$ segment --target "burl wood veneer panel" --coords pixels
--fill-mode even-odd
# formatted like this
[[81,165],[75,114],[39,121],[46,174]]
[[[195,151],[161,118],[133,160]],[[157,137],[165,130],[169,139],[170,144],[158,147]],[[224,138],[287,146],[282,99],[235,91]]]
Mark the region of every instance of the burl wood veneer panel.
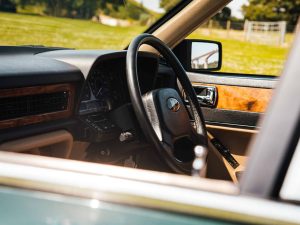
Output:
[[273,90],[272,89],[254,88],[250,87],[230,86],[224,85],[202,84],[195,84],[198,85],[209,86],[213,86],[217,87],[218,93],[218,100],[216,108],[221,109],[232,110],[252,112],[261,113],[265,112],[269,103],[271,99]]

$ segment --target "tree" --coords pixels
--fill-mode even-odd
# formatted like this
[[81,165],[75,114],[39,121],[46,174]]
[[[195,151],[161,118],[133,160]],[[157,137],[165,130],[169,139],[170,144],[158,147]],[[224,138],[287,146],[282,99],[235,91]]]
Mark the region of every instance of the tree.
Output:
[[287,21],[289,25],[296,25],[299,17],[300,11],[300,0],[249,0],[249,5],[244,5],[242,9],[245,17],[245,19],[259,21]]
[[214,16],[214,19],[218,21],[226,21],[230,19],[231,17],[231,9],[227,7],[224,7],[221,11]]
[[61,17],[82,18],[89,19],[95,15],[100,11],[105,14],[113,17],[125,19],[139,20],[143,20],[143,23],[146,23],[148,19],[151,19],[156,14],[139,3],[134,0],[0,0],[0,11],[1,9],[1,1],[11,1],[16,6],[23,8],[27,6],[31,6],[31,8],[38,6],[44,9],[44,14],[57,17]]
[[14,12],[15,14],[16,10],[16,4],[9,0],[0,0],[0,11],[9,12]]
[[160,7],[166,10],[167,11],[168,11],[177,5],[181,0],[160,0]]

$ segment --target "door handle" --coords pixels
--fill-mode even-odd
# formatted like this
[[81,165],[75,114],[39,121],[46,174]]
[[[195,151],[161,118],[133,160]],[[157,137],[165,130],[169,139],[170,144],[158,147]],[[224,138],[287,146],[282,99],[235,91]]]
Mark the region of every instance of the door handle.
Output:
[[194,86],[194,89],[197,95],[197,97],[199,104],[203,107],[215,108],[217,104],[217,88],[214,86]]

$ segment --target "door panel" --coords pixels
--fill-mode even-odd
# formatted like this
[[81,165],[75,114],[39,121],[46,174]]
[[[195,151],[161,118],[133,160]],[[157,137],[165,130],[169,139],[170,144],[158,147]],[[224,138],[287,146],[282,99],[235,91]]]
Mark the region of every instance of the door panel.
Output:
[[257,128],[257,123],[259,118],[265,112],[277,82],[277,79],[273,77],[251,76],[241,76],[230,74],[213,74],[187,73],[194,87],[195,86],[215,86],[217,89],[217,94],[218,98],[216,107],[213,109],[203,107],[203,113],[207,123],[209,124],[226,126],[253,129]]
[[[229,151],[234,158],[239,164],[238,168],[233,168],[217,151],[213,151],[217,154],[209,153],[208,157],[207,178],[232,180],[238,184],[238,173],[242,173],[246,165],[247,159],[247,150],[251,140],[259,131],[258,122],[259,118],[263,115],[267,108],[273,93],[273,89],[276,85],[277,79],[273,77],[250,76],[227,74],[213,74],[187,73],[194,87],[196,92],[203,87],[207,87],[212,86],[216,87],[216,92],[217,100],[214,108],[202,107],[202,111],[205,119],[208,132],[211,139],[217,139],[224,148],[223,151]],[[215,160],[218,155],[221,160]],[[211,146],[212,150],[215,147]],[[200,95],[202,94],[198,91]],[[208,92],[206,91],[204,95]]]
[[271,98],[272,93],[272,89],[261,88],[245,87],[234,86],[222,85],[209,84],[199,83],[193,83],[193,86],[203,86],[201,85],[209,86],[213,86],[217,88],[218,95],[218,99],[216,108],[219,109],[231,110],[251,112],[261,113],[265,112],[267,105]]

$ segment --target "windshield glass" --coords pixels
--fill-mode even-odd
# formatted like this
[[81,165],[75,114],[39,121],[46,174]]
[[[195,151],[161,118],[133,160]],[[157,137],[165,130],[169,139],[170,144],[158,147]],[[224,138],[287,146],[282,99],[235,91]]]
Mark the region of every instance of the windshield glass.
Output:
[[134,36],[144,31],[150,26],[173,8],[177,4],[183,0],[2,0],[0,3],[0,46],[11,45],[41,45],[55,47],[63,47],[81,49],[122,49],[128,45]]

